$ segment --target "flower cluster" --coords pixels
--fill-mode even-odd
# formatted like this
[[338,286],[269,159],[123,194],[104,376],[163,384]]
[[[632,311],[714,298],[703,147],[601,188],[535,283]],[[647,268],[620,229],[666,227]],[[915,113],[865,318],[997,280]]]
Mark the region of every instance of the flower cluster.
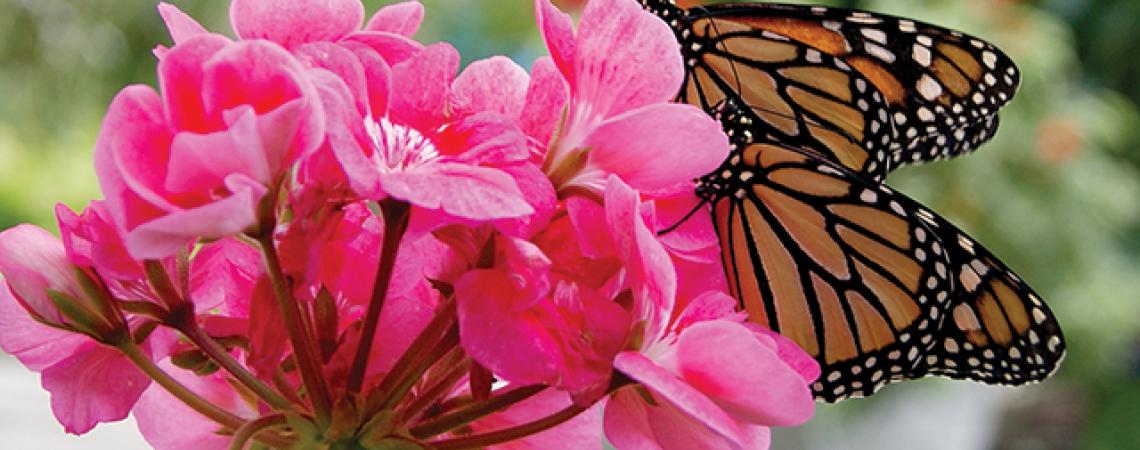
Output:
[[537,22],[551,55],[534,61],[530,72],[503,56],[475,61],[459,72],[460,55],[447,43],[426,45],[412,39],[424,15],[420,3],[385,6],[366,22],[360,0],[233,0],[229,11],[237,39],[210,32],[170,4],[158,6],[175,44],[156,48],[159,89],[130,85],[110,105],[96,143],[95,167],[104,197],[79,213],[57,207],[60,238],[29,224],[0,232],[0,346],[41,375],[56,417],[68,432],[79,434],[133,412],[145,439],[157,449],[266,448],[600,448],[604,438],[621,448],[766,448],[769,427],[802,424],[814,408],[807,385],[818,376],[818,366],[789,340],[749,323],[726,292],[717,237],[707,216],[685,216],[698,203],[690,181],[719,166],[730,148],[717,123],[695,107],[670,102],[685,77],[677,44],[667,26],[631,0],[592,0],[577,24],[545,0],[535,0]]

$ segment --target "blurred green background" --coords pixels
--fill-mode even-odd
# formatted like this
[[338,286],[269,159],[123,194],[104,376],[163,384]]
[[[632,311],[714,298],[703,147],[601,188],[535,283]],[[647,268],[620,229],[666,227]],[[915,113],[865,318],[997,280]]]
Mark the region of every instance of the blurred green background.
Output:
[[[970,232],[1030,282],[1053,307],[1066,332],[1070,352],[1058,375],[1046,383],[1015,390],[939,380],[912,382],[887,388],[871,399],[819,407],[816,421],[798,429],[777,431],[773,449],[884,448],[1009,449],[1140,449],[1140,118],[1140,0],[871,0],[814,2],[857,7],[907,16],[966,31],[994,42],[1018,63],[1024,75],[1022,91],[1002,113],[1002,125],[995,140],[971,157],[898,171],[887,182],[930,206]],[[53,227],[52,206],[60,200],[77,209],[99,195],[90,160],[97,128],[110,98],[127,83],[154,84],[153,45],[170,42],[150,0],[0,0],[0,229],[25,221]],[[446,40],[459,47],[466,61],[505,53],[526,66],[544,51],[535,33],[530,0],[427,0],[427,20],[418,38],[426,42]],[[218,0],[173,1],[215,31],[229,33],[226,2]],[[385,2],[366,1],[369,13]],[[46,405],[19,405],[23,408],[46,409]]]

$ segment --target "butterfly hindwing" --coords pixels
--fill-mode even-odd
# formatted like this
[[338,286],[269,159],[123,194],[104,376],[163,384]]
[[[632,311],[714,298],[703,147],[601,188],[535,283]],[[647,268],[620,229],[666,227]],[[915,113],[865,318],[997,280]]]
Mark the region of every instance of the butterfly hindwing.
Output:
[[741,132],[741,118],[749,112],[727,103],[722,120],[737,148],[719,171],[703,178],[698,192],[712,203],[714,224],[721,239],[723,261],[732,292],[754,321],[790,337],[819,361],[824,372],[813,388],[818,398],[830,401],[869,394],[879,387],[893,381],[939,375],[991,383],[1018,384],[1044,379],[1055,369],[1065,350],[1057,320],[1036,294],[995,257],[953,225],[916,202],[837,163],[810,152],[776,143],[750,141]]

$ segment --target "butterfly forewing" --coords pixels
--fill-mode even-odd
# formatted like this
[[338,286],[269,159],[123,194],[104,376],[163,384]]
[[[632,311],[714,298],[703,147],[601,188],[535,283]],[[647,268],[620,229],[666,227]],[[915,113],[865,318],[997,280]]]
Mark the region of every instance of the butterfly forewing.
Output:
[[[884,172],[906,164],[947,158],[972,151],[992,137],[998,125],[997,111],[1012,98],[1021,79],[1013,62],[992,44],[965,34],[917,21],[888,15],[847,9],[764,3],[699,6],[685,12],[685,20],[672,20],[694,77],[719,77],[727,83],[729,95],[748,88],[750,82],[763,77],[740,77],[739,88],[735,83],[739,71],[708,64],[709,53],[725,53],[732,57],[725,60],[738,66],[761,49],[770,48],[774,37],[790,40],[788,45],[802,46],[835,58],[850,69],[847,81],[829,80],[825,77],[813,77],[817,84],[844,86],[861,78],[872,85],[870,91],[888,105],[890,122],[897,137],[886,146],[891,162],[889,169],[876,164],[873,170],[841,160],[833,159],[878,181]],[[801,114],[809,105],[792,98],[787,105]],[[804,65],[804,58],[788,59],[787,66]],[[833,123],[822,123],[825,129],[836,131]],[[836,149],[829,147],[830,152],[820,152],[826,157]],[[875,107],[864,112],[875,116]],[[796,147],[802,143],[784,139]],[[766,69],[770,76],[775,69]]]
[[707,48],[689,60],[690,67],[681,99],[713,113],[727,99],[751,109],[755,118],[748,131],[762,139],[808,149],[877,180],[886,176],[892,145],[896,140],[886,99],[871,82],[841,60],[779,34],[771,32],[757,32],[733,22],[716,19],[695,19],[691,25],[694,40],[689,49]]

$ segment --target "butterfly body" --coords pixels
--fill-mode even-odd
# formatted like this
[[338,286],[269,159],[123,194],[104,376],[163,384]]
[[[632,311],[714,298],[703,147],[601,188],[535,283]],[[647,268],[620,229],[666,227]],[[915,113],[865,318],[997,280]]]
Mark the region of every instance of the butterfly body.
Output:
[[990,138],[997,126],[996,110],[1010,98],[1018,82],[1016,67],[992,45],[960,33],[906,19],[851,10],[776,4],[721,5],[683,10],[669,1],[642,0],[642,4],[674,29],[686,63],[686,82],[678,97],[718,117],[734,149],[719,169],[699,179],[696,191],[711,207],[730,290],[754,321],[791,338],[822,364],[822,376],[812,387],[818,399],[829,401],[869,395],[889,382],[935,375],[1010,386],[1042,380],[1055,370],[1064,355],[1064,342],[1055,318],[1036,293],[985,248],[932,211],[880,183],[890,170],[909,162],[929,161],[966,153]]

